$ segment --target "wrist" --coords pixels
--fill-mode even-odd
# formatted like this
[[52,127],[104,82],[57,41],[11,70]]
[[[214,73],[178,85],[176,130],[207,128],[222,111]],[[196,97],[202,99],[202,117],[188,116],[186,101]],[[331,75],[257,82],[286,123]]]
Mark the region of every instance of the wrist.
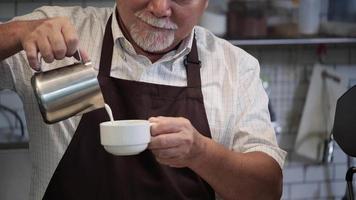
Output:
[[16,22],[14,34],[14,35],[17,40],[17,44],[19,49],[23,50],[23,44],[26,39],[26,37],[27,37],[45,20],[31,20],[27,21],[20,21]]
[[195,169],[199,169],[200,167],[206,165],[204,164],[208,161],[209,153],[210,155],[209,150],[211,150],[212,149],[213,141],[209,138],[199,134],[196,146],[196,151],[188,166],[190,168],[194,170]]

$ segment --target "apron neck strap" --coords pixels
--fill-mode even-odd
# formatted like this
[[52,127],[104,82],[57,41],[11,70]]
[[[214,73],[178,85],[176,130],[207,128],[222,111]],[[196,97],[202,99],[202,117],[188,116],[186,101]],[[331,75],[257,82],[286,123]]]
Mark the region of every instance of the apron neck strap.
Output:
[[196,41],[195,34],[194,32],[192,47],[190,53],[188,54],[184,60],[184,64],[186,68],[187,72],[187,83],[188,87],[200,87],[201,85],[200,69],[201,65],[201,61],[199,60],[197,46]]
[[113,49],[113,43],[114,45],[113,38],[111,25],[112,23],[112,15],[111,15],[106,25],[103,41],[101,55],[100,60],[99,71],[99,75],[101,76],[105,76],[109,77],[110,75],[112,59]]
[[[113,38],[111,25],[112,23],[112,15],[111,15],[106,25],[103,41],[100,62],[99,71],[99,75],[102,76],[110,77],[111,66],[113,50],[114,43]],[[195,36],[194,33],[193,39],[192,48],[190,52],[184,60],[184,64],[186,68],[187,72],[187,87],[196,87],[201,86],[201,82],[200,71],[201,63],[199,59],[198,54]],[[115,15],[118,15],[117,11]]]

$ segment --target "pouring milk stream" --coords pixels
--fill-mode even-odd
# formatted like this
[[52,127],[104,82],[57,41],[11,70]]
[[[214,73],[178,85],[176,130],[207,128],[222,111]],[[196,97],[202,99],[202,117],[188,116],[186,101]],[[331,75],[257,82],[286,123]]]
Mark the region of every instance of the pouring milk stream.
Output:
[[113,125],[114,121],[112,111],[109,105],[107,104],[104,105],[104,106],[109,116],[111,122]]

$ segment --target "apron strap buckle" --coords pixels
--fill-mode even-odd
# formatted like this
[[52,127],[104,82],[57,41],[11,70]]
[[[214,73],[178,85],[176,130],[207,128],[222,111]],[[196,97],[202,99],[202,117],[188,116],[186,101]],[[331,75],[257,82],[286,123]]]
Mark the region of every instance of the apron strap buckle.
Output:
[[183,62],[186,67],[190,66],[188,65],[190,64],[195,65],[199,65],[200,68],[201,66],[201,61],[199,60],[196,61],[188,60],[187,56],[184,60],[184,62]]

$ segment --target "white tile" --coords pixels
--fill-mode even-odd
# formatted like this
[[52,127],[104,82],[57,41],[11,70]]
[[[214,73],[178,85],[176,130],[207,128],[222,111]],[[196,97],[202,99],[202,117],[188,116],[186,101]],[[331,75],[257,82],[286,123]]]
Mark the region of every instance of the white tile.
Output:
[[345,180],[345,176],[347,171],[347,166],[345,165],[335,165],[334,168],[334,179],[337,180]]
[[332,180],[333,178],[333,166],[308,166],[306,169],[305,177],[305,181],[308,182],[315,181],[319,181]]
[[287,168],[283,170],[283,182],[286,183],[299,183],[303,182],[304,178],[304,169],[301,167],[295,167],[291,168]]
[[290,198],[293,199],[315,199],[319,197],[319,193],[320,193],[318,184],[316,183],[308,183],[304,184],[295,184],[291,185],[291,189]]
[[[337,65],[335,69],[337,72],[341,74],[347,78],[348,78],[348,86],[350,87],[356,84],[356,63],[355,64],[351,65]],[[356,50],[354,56],[356,57]],[[356,61],[356,59],[355,58],[355,63]]]
[[346,182],[344,181],[341,181],[337,182],[326,182],[321,184],[320,187],[320,197],[329,197],[331,198],[336,197],[340,197],[344,195],[345,194],[346,186]]
[[304,165],[305,165],[304,163],[299,161],[300,160],[296,160],[293,156],[291,152],[288,152],[288,154],[287,158],[288,158],[285,162],[285,169],[290,168],[295,168],[299,167],[303,169],[304,169]]
[[335,148],[333,156],[333,163],[341,164],[345,164],[347,160],[347,155],[339,148]]

